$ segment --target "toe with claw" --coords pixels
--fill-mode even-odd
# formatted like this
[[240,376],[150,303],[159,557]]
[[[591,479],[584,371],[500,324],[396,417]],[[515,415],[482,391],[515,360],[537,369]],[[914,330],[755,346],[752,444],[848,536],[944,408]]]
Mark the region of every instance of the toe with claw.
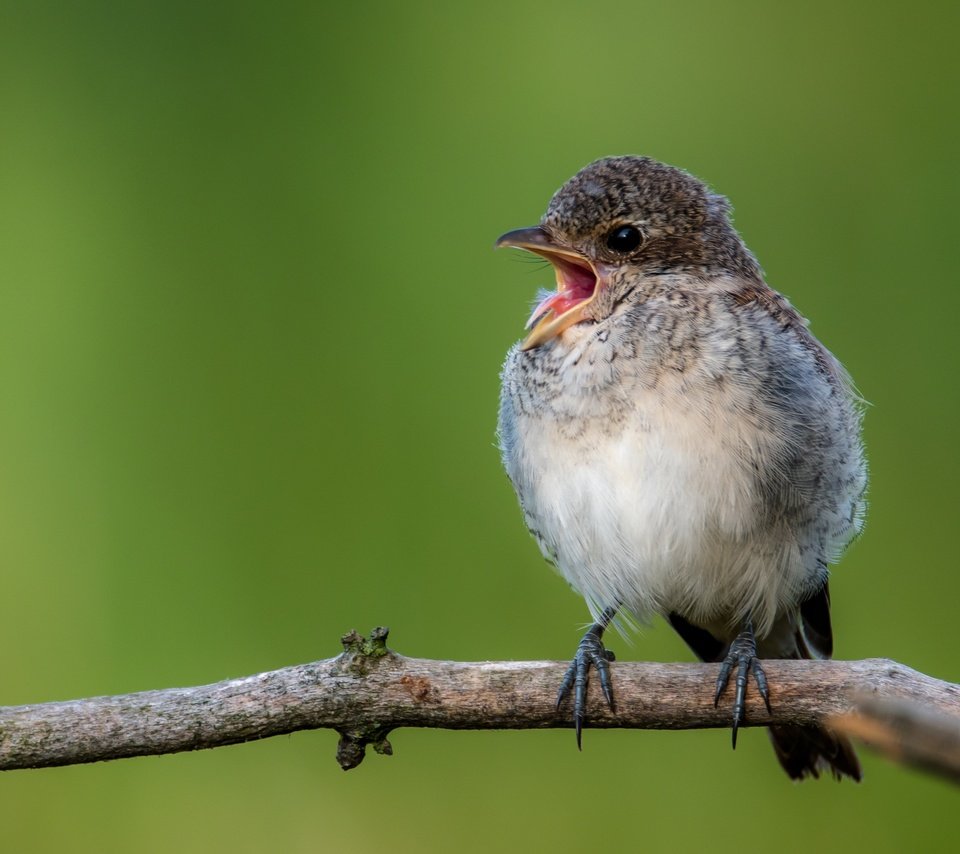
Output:
[[734,668],[736,666],[735,693],[733,709],[732,744],[736,748],[738,728],[744,720],[746,690],[749,674],[752,676],[769,713],[771,710],[767,680],[757,655],[756,640],[751,621],[748,620],[743,630],[731,644],[721,663],[720,671],[717,679],[715,697],[715,708],[728,684]]
[[581,749],[583,725],[585,718],[588,677],[591,666],[595,669],[599,677],[602,691],[610,710],[614,711],[614,703],[609,663],[615,660],[614,654],[606,649],[602,642],[602,634],[615,613],[611,608],[602,614],[602,619],[590,627],[581,640],[575,655],[565,674],[557,695],[557,708],[561,705],[566,696],[572,691],[574,696],[574,719],[578,749]]

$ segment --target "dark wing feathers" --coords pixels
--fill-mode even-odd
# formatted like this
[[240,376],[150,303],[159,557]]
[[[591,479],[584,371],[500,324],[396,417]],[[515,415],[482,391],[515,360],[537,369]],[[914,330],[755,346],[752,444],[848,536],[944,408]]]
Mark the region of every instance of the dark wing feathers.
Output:
[[803,633],[808,644],[815,656],[822,658],[831,658],[833,650],[833,640],[830,611],[830,599],[828,583],[825,581],[823,585],[816,593],[801,604],[800,610],[803,626]]

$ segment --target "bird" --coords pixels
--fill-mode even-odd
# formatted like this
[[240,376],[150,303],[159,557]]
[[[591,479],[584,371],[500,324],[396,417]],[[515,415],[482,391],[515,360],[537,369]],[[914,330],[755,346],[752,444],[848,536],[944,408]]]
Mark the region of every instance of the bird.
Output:
[[[610,660],[602,635],[610,625],[644,624],[660,614],[701,660],[721,664],[713,694],[716,706],[733,676],[732,741],[735,749],[750,679],[770,710],[769,686],[761,660],[829,658],[833,649],[828,570],[862,528],[868,474],[861,432],[864,405],[848,374],[787,299],[767,284],[762,269],[733,225],[731,203],[694,175],[649,157],[632,155],[601,158],[580,170],[554,194],[539,224],[506,232],[494,245],[524,250],[551,263],[557,288],[541,293],[526,326],[526,337],[509,350],[501,374],[498,439],[503,464],[519,499],[526,524],[546,558],[586,601],[592,620],[558,689],[557,708],[572,694],[578,748],[586,718],[588,672],[595,671],[607,703],[614,708]],[[859,762],[849,741],[821,725],[778,725],[767,728],[777,757],[789,777],[862,777]]]

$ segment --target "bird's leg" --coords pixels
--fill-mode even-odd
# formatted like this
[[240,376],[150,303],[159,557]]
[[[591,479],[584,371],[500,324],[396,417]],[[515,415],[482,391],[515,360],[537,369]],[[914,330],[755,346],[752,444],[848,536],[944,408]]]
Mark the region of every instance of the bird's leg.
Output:
[[595,667],[600,679],[601,688],[611,711],[615,710],[608,663],[615,660],[614,654],[605,649],[601,639],[604,632],[616,613],[617,608],[607,607],[602,613],[599,620],[590,627],[579,643],[577,650],[560,686],[557,697],[557,708],[573,688],[574,695],[574,719],[578,749],[581,749],[581,736],[585,715],[588,675],[591,664]]
[[743,629],[730,646],[722,661],[716,684],[715,707],[727,685],[735,664],[737,668],[735,684],[735,695],[733,709],[732,740],[733,748],[736,748],[738,726],[744,721],[746,688],[748,680],[748,674],[752,674],[759,692],[765,703],[768,713],[771,711],[767,679],[757,656],[756,639],[751,621],[748,617]]

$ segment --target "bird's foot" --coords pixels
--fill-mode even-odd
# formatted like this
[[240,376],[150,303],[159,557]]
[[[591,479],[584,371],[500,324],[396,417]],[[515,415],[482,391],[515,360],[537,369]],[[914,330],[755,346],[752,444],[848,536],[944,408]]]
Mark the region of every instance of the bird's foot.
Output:
[[758,690],[765,703],[768,713],[771,711],[767,679],[757,655],[756,640],[751,622],[748,620],[743,630],[731,644],[722,662],[716,684],[715,707],[728,684],[733,668],[737,666],[733,712],[732,735],[732,745],[735,750],[739,725],[745,720],[745,700],[748,674],[752,674]]
[[614,703],[609,664],[616,656],[604,647],[601,637],[606,627],[615,614],[610,608],[604,612],[602,621],[591,626],[580,642],[574,657],[564,676],[557,695],[557,708],[572,690],[574,695],[574,720],[578,749],[581,749],[582,731],[585,717],[589,668],[593,666],[596,670],[600,680],[601,689],[610,709],[614,711]]

